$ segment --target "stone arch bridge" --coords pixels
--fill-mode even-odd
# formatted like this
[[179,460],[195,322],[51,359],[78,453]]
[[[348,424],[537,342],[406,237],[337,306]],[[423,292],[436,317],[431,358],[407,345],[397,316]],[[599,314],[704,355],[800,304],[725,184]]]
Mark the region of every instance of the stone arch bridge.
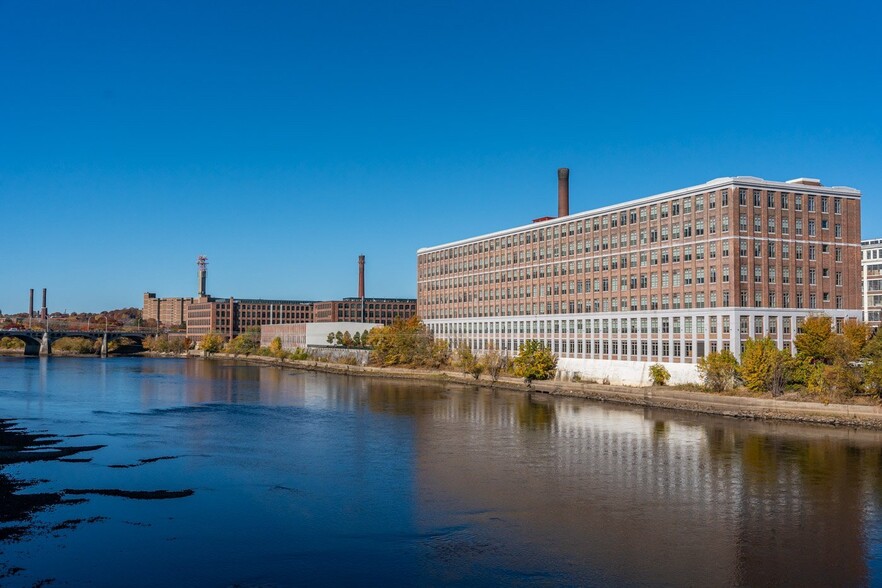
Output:
[[143,341],[149,336],[155,335],[155,333],[120,331],[69,331],[59,330],[46,332],[41,331],[13,330],[0,330],[0,338],[9,337],[23,341],[25,345],[25,356],[51,355],[52,343],[62,338],[82,338],[101,341],[101,357],[107,357],[108,342],[121,339],[127,339],[133,342],[134,352],[144,351]]

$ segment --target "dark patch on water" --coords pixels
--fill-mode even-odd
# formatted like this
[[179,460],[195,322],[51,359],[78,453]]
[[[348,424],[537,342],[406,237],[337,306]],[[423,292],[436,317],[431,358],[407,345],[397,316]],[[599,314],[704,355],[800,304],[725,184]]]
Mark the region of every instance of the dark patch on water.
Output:
[[138,463],[130,464],[116,464],[108,466],[109,468],[124,469],[138,467],[148,464],[153,463],[160,461],[178,459],[179,456],[161,456],[157,457],[140,459],[139,458]]
[[194,494],[194,490],[190,489],[178,490],[162,490],[136,491],[116,489],[64,489],[63,494],[80,495],[97,495],[126,498],[140,500],[155,500],[181,498],[188,497]]
[[271,490],[285,492],[295,494],[299,494],[303,492],[298,489],[282,485],[275,485],[271,487]]
[[68,519],[51,527],[51,531],[58,531],[62,530],[75,529],[83,523],[95,523],[107,520],[107,517],[101,516],[94,516],[92,517],[86,518]]

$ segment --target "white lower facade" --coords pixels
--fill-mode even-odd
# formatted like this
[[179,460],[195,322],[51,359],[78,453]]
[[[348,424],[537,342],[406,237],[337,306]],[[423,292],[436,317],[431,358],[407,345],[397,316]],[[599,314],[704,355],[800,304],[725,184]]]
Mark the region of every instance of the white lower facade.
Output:
[[730,307],[617,313],[595,313],[498,317],[431,319],[424,321],[437,338],[448,341],[453,348],[464,342],[479,355],[491,346],[510,356],[516,355],[520,345],[527,340],[543,341],[558,358],[558,371],[564,376],[617,384],[638,386],[650,384],[649,366],[660,362],[671,374],[670,384],[698,383],[696,361],[709,353],[729,348],[739,359],[743,341],[752,338],[770,337],[783,349],[793,350],[792,344],[802,320],[814,314],[824,314],[832,318],[836,327],[848,319],[861,320],[862,309],[820,311],[811,309]]

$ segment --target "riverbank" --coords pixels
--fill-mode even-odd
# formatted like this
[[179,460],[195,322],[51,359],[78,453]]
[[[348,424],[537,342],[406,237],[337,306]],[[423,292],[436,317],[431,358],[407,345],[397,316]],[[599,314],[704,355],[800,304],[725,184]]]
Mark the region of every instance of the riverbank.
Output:
[[[529,386],[523,380],[510,377],[501,377],[495,382],[485,376],[478,380],[459,372],[400,368],[347,365],[309,360],[281,360],[276,358],[259,356],[240,356],[218,353],[211,358],[243,361],[249,363],[357,376],[431,382],[445,382],[496,389],[582,398],[596,401],[617,403],[747,419],[775,420],[830,425],[842,427],[858,427],[882,430],[882,405],[830,404],[815,402],[725,395],[666,387],[632,387],[556,380],[546,381],[535,381]],[[191,353],[189,357],[202,357]]]

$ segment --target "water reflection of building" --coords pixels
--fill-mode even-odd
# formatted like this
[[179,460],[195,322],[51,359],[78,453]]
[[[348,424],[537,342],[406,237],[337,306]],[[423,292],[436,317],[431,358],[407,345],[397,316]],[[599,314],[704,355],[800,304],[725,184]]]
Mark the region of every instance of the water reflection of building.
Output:
[[[865,483],[872,480],[878,493],[881,435],[869,432],[849,434],[796,426],[758,424],[537,397],[484,392],[463,392],[436,403],[430,419],[419,420],[417,484],[430,503],[445,502],[451,512],[489,512],[487,518],[472,517],[471,524],[492,530],[491,518],[502,517],[517,536],[504,551],[518,551],[525,560],[543,558],[560,566],[577,565],[600,575],[580,579],[591,582],[716,585],[810,585],[827,576],[842,585],[867,584],[864,508],[869,499]],[[430,525],[433,514],[428,510],[420,514]]]

